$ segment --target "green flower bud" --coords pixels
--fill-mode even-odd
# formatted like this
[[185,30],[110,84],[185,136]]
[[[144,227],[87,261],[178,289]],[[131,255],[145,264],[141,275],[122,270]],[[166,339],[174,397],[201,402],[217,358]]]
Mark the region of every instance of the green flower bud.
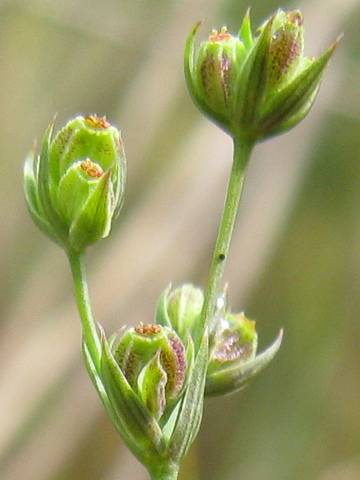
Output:
[[172,405],[178,398],[184,386],[186,371],[186,358],[185,349],[181,341],[174,331],[169,328],[158,325],[140,325],[138,327],[127,330],[120,338],[114,350],[114,358],[125,376],[129,384],[138,395],[154,417],[158,419],[162,416],[169,401]]
[[303,18],[300,10],[286,12],[279,10],[261,26],[255,39],[252,33],[249,12],[245,16],[238,36],[231,35],[224,26],[220,31],[213,30],[207,41],[202,42],[197,52],[194,43],[199,24],[191,32],[186,43],[184,59],[185,75],[189,91],[199,109],[233,137],[253,142],[263,139],[291,128],[307,115],[314,101],[324,69],[335,49],[337,41],[317,59],[309,59],[303,55]]
[[230,393],[238,390],[244,387],[248,381],[268,365],[277,352],[280,347],[282,338],[282,330],[273,344],[261,354],[257,355],[257,333],[255,327],[255,322],[246,318],[244,313],[236,314],[225,312],[220,315],[216,315],[212,322],[212,329],[210,337],[210,348],[209,361],[206,382],[206,395],[216,395]]
[[83,342],[84,359],[90,376],[105,407],[113,423],[134,455],[143,463],[152,475],[170,467],[177,471],[180,462],[195,438],[201,421],[208,354],[208,336],[204,334],[199,350],[195,356],[193,342],[189,339],[186,350],[176,332],[168,327],[157,325],[140,325],[135,328],[129,328],[108,341],[101,327],[101,343],[100,366],[95,364],[85,340]]
[[211,342],[210,359],[208,369],[209,374],[235,362],[245,362],[254,358],[256,354],[257,344],[257,333],[255,329],[255,322],[246,318],[244,313],[236,314],[227,313],[225,316],[218,319],[214,326],[215,330],[212,335]]
[[25,163],[24,178],[25,194],[29,210],[36,224],[54,240],[66,249],[81,251],[87,246],[108,235],[110,231],[112,221],[118,213],[122,203],[126,171],[124,150],[119,131],[108,123],[105,117],[90,116],[78,117],[68,122],[52,139],[53,124],[48,127],[43,139],[40,155],[30,154]]
[[156,314],[156,320],[158,324],[165,325],[175,329],[181,338],[186,342],[188,334],[193,334],[193,328],[201,314],[204,298],[202,290],[190,284],[186,284],[171,290],[171,285],[164,291],[158,303]]

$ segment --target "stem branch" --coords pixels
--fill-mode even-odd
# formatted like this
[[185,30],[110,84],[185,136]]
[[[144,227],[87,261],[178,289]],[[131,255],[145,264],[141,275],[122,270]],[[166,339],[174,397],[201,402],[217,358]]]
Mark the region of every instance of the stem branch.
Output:
[[199,328],[200,336],[197,340],[199,342],[205,328],[210,318],[214,314],[220,281],[221,281],[229,251],[231,239],[238,210],[239,203],[243,186],[245,170],[254,144],[245,141],[241,142],[234,139],[234,151],[232,168],[229,180],[224,207],[221,218],[209,273],[207,286],[205,292],[205,296]]

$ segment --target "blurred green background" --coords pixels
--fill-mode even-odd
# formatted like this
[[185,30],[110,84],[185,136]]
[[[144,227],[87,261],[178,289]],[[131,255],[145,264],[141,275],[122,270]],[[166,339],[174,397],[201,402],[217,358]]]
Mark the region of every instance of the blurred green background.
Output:
[[[122,129],[129,162],[126,204],[110,238],[88,252],[91,291],[97,317],[109,332],[126,324],[151,321],[157,296],[170,281],[204,284],[231,160],[231,141],[197,112],[186,92],[182,71],[182,49],[186,35],[196,19],[204,19],[203,36],[211,27],[226,24],[235,31],[249,3],[236,0],[87,0],[0,0],[0,106],[1,209],[0,246],[1,251],[0,300],[0,480],[146,480],[146,472],[128,453],[102,409],[81,362],[79,324],[72,294],[70,276],[63,253],[38,232],[27,214],[22,191],[22,162],[35,137],[39,138],[54,113],[58,111],[58,126],[76,113],[103,113]],[[303,9],[306,25],[306,54],[316,55],[343,30],[346,35],[325,75],[318,99],[309,117],[293,131],[257,147],[249,169],[242,206],[226,273],[232,306],[257,320],[261,348],[269,342],[282,325],[285,329],[285,342],[276,360],[247,390],[233,396],[208,400],[201,432],[183,468],[180,480],[360,480],[360,152],[360,5],[358,0],[305,0],[296,2],[282,2],[282,7]],[[255,25],[280,5],[275,1],[253,0],[251,6]]]

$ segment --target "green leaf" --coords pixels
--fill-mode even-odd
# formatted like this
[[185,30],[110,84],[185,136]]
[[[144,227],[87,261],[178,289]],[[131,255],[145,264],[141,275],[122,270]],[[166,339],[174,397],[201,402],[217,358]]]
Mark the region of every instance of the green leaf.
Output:
[[188,384],[181,405],[179,414],[174,431],[171,437],[169,445],[170,453],[171,457],[174,462],[179,462],[189,449],[197,434],[200,426],[203,409],[203,401],[207,367],[208,361],[208,336],[206,331],[201,342],[200,348],[196,357],[194,365],[188,379]]
[[158,457],[165,449],[165,444],[161,429],[154,418],[140,400],[128,383],[125,377],[111,353],[103,331],[101,337],[102,344],[101,375],[104,386],[113,408],[117,416],[117,424],[120,431],[124,433],[124,439],[129,447],[133,452],[143,463],[148,464],[151,459]]
[[235,363],[230,366],[220,369],[207,376],[205,394],[208,395],[220,395],[235,392],[246,386],[247,382],[265,368],[275,356],[279,349],[282,341],[283,331],[281,330],[277,338],[265,351],[258,355],[253,359],[244,363],[242,362]]

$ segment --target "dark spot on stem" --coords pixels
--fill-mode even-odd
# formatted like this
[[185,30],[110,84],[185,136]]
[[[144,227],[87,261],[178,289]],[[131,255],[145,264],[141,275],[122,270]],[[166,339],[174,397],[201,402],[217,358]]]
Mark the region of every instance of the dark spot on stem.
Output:
[[218,258],[220,261],[224,261],[225,259],[225,254],[221,253],[220,253],[218,257]]

